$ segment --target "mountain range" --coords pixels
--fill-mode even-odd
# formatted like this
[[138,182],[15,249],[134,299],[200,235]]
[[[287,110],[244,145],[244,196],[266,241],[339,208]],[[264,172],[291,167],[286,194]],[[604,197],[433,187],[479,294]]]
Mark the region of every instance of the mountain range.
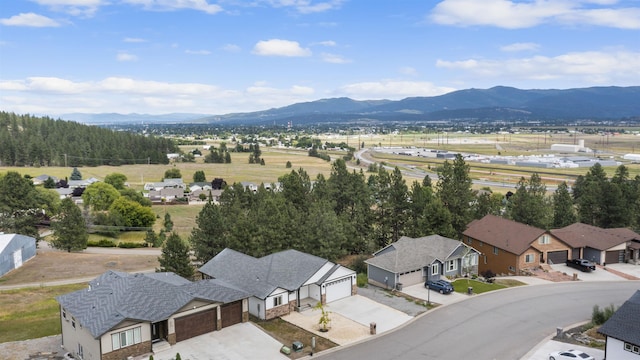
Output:
[[182,114],[149,115],[139,114],[64,114],[62,119],[94,124],[123,123],[192,123],[234,125],[264,125],[277,124],[282,125],[291,122],[297,125],[327,123],[366,123],[450,121],[522,121],[611,120],[616,121],[625,120],[640,121],[640,86],[626,87],[596,87],[559,90],[554,89],[538,90],[523,90],[510,87],[498,86],[488,89],[467,89],[431,97],[411,97],[400,100],[358,100],[342,97],[293,104],[288,106],[261,111],[220,115]]

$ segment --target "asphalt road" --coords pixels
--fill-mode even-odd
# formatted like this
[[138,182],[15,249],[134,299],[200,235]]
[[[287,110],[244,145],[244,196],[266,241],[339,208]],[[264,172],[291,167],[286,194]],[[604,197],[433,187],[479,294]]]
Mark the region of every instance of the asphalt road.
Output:
[[520,359],[545,338],[556,331],[556,327],[565,327],[590,319],[593,305],[603,307],[612,304],[619,306],[640,288],[640,281],[619,281],[614,282],[578,282],[519,287],[477,295],[467,300],[442,307],[424,314],[405,326],[374,339],[317,355],[322,359],[374,359],[378,360],[409,359],[449,360],[453,359],[504,360]]

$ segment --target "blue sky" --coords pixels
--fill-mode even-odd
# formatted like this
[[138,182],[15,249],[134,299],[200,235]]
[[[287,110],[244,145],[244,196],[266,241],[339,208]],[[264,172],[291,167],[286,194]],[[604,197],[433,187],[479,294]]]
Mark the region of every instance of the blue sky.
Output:
[[0,9],[0,110],[53,116],[75,112],[99,113],[106,112],[160,114],[175,112],[214,114],[262,110],[305,101],[344,96],[356,99],[400,99],[413,96],[435,96],[455,90],[503,85],[526,89],[559,89],[596,86],[640,86],[640,0],[440,0],[38,0],[3,0]]

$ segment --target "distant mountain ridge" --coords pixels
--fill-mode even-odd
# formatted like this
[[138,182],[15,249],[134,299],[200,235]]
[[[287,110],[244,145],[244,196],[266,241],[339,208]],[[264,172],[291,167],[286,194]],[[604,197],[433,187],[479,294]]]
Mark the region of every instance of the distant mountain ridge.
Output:
[[66,119],[97,124],[96,119],[116,119],[120,122],[130,119],[129,123],[142,122],[182,122],[238,125],[285,124],[290,121],[296,124],[338,123],[413,122],[470,120],[483,121],[510,120],[555,120],[598,119],[618,120],[632,118],[640,118],[640,86],[626,87],[596,87],[559,90],[525,90],[502,86],[498,86],[488,89],[467,89],[431,97],[411,97],[400,100],[354,100],[346,97],[325,99],[309,102],[298,103],[279,108],[247,113],[234,113],[221,115],[169,114],[160,116],[144,115],[97,114],[93,116],[84,113],[84,121],[76,117]]

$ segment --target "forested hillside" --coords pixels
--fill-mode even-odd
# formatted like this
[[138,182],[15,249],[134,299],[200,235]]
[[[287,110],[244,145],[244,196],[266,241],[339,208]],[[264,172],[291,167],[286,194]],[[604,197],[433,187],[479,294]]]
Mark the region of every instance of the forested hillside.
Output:
[[126,132],[118,132],[94,126],[89,126],[73,122],[52,119],[47,117],[37,117],[4,112],[0,112],[0,166],[78,166],[120,165],[124,164],[147,163],[156,164],[169,162],[165,154],[178,151],[177,146],[169,139],[137,135]]

